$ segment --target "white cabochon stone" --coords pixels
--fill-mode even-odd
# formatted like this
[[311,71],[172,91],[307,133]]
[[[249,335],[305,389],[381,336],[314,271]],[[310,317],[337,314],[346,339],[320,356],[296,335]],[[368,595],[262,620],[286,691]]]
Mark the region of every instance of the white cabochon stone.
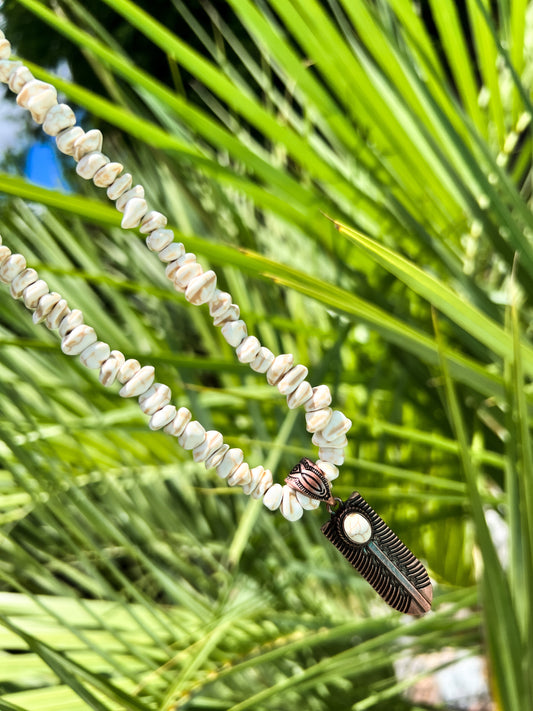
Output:
[[366,517],[358,513],[351,513],[346,516],[343,523],[343,527],[346,534],[352,541],[358,544],[362,544],[368,541],[372,534],[372,529],[370,523]]

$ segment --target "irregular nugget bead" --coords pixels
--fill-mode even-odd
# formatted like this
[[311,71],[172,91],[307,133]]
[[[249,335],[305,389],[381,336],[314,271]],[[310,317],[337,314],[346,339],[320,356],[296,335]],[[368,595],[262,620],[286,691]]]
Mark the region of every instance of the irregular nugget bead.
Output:
[[0,58],[0,81],[3,83],[8,83],[10,75],[20,67],[23,67],[22,62],[18,61],[12,61],[6,58],[4,59]]
[[294,409],[304,404],[312,395],[312,388],[310,384],[306,381],[304,381],[291,393],[287,397],[287,404],[290,409]]
[[148,415],[153,415],[156,411],[170,403],[171,397],[171,390],[167,385],[159,383],[155,383],[139,397],[139,406],[144,413]]
[[276,385],[281,379],[293,366],[294,356],[291,354],[283,354],[276,357],[267,371],[266,376],[267,382],[271,385]]
[[261,349],[261,342],[254,336],[248,336],[240,343],[236,350],[237,357],[241,363],[251,363],[256,357]]
[[118,372],[117,379],[119,383],[124,384],[136,374],[141,368],[139,361],[135,359],[126,359]]
[[77,326],[62,339],[61,344],[61,350],[67,355],[80,355],[88,346],[97,341],[97,337],[93,328],[82,323],[81,325]]
[[89,180],[93,179],[96,173],[104,166],[110,162],[109,158],[99,151],[95,151],[86,154],[81,158],[76,167],[76,173],[84,179]]
[[38,95],[45,92],[50,92],[57,97],[57,93],[55,89],[52,85],[42,81],[35,79],[26,83],[19,93],[16,99],[17,104],[23,108],[28,109],[29,107],[29,102]]
[[144,366],[123,385],[119,392],[120,397],[138,397],[151,387],[155,376],[155,370],[153,366]]
[[33,269],[29,268],[24,270],[14,278],[10,285],[10,291],[11,295],[14,299],[18,299],[22,298],[23,293],[26,288],[38,280],[38,273]]
[[7,246],[3,245],[2,246],[0,242],[0,266],[12,255],[11,251]]
[[241,320],[237,320],[235,321],[226,322],[222,327],[221,332],[225,340],[230,346],[237,347],[247,335],[247,330],[245,322]]
[[171,244],[174,238],[174,234],[172,230],[166,229],[156,229],[146,238],[146,246],[152,251],[159,252]]
[[283,487],[279,483],[275,483],[266,492],[263,497],[263,504],[269,509],[273,511],[279,508],[283,497]]
[[143,198],[131,198],[126,204],[121,222],[121,227],[124,229],[129,229],[137,227],[140,223],[143,216],[145,215],[148,208],[147,203]]
[[303,508],[298,500],[296,496],[296,492],[287,485],[284,485],[282,499],[280,506],[280,511],[285,518],[290,521],[295,521],[300,519],[303,515]]
[[61,296],[55,292],[51,292],[49,293],[45,293],[40,299],[32,316],[32,322],[36,325],[45,320],[45,319],[60,300]]
[[107,163],[97,170],[93,177],[93,182],[97,187],[106,188],[112,184],[118,175],[122,172],[123,168],[122,164],[117,162],[111,162]]
[[264,471],[264,467],[258,465],[250,470],[251,480],[247,484],[243,485],[243,492],[247,495],[251,495],[258,485],[261,477]]
[[319,410],[306,413],[306,428],[308,432],[315,432],[324,429],[331,419],[333,413],[330,407]]
[[318,451],[320,459],[325,461],[330,462],[335,465],[342,465],[344,461],[345,457],[344,452],[344,448],[320,447]]
[[168,404],[156,411],[151,417],[149,424],[150,429],[155,431],[163,428],[171,422],[174,418],[176,414],[176,406]]
[[77,140],[85,133],[81,127],[77,126],[73,126],[60,132],[56,137],[56,145],[59,151],[67,155],[73,156],[74,152],[74,146]]
[[313,434],[312,442],[315,446],[322,447],[327,447],[342,448],[346,447],[348,442],[346,436],[343,434],[333,440],[327,440],[323,435],[321,431],[318,431]]
[[211,454],[205,459],[205,465],[206,469],[217,467],[222,460],[229,449],[229,445],[224,443],[221,447]]
[[26,267],[26,261],[22,254],[13,254],[4,260],[0,268],[0,279],[3,283],[8,284],[12,282]]
[[251,491],[252,498],[257,499],[261,499],[268,490],[272,486],[273,480],[272,474],[270,470],[266,469],[260,474],[256,487]]
[[9,59],[11,52],[11,45],[10,43],[7,39],[4,38],[0,39],[0,59],[5,59],[5,60]]
[[227,479],[227,484],[230,486],[243,486],[251,482],[252,477],[250,471],[249,465],[245,462],[243,462],[235,469]]
[[216,326],[220,326],[231,321],[237,321],[240,316],[240,309],[238,305],[231,303],[228,309],[213,319],[213,324]]
[[106,342],[98,341],[89,346],[80,353],[80,362],[86,367],[90,369],[99,369],[104,361],[106,361],[110,354],[110,347]]
[[145,193],[143,186],[138,184],[132,188],[126,191],[119,196],[116,201],[115,204],[116,209],[121,212],[124,212],[126,206],[129,201],[134,198],[144,199]]
[[199,445],[193,449],[193,458],[195,462],[200,462],[204,461],[212,454],[221,448],[223,444],[223,437],[221,433],[215,430],[206,431],[206,439]]
[[15,68],[15,70],[10,73],[8,81],[8,85],[10,90],[14,93],[19,93],[25,84],[35,79],[30,70],[22,65]]
[[39,279],[25,288],[22,294],[22,297],[27,308],[32,310],[36,308],[40,300],[45,294],[49,293],[49,288],[47,284],[44,280]]
[[334,411],[327,425],[321,428],[323,437],[327,440],[332,440],[339,437],[339,436],[348,432],[351,427],[352,423],[341,411]]
[[131,187],[132,183],[132,177],[130,173],[125,173],[116,179],[107,189],[106,193],[109,199],[114,200],[118,199],[121,196]]
[[304,381],[308,374],[308,368],[302,365],[296,365],[291,369],[281,378],[277,384],[277,388],[281,394],[288,395],[292,392]]
[[57,104],[57,91],[52,87],[38,94],[30,99],[27,107],[31,114],[34,121],[40,124],[45,120],[47,114],[52,107]]
[[86,154],[94,152],[100,152],[103,144],[103,134],[97,129],[93,129],[79,136],[74,143],[74,147],[73,156],[76,161],[80,161]]
[[172,282],[175,289],[180,292],[185,292],[190,282],[196,277],[200,276],[202,273],[202,267],[196,262],[191,263],[187,263],[177,269],[174,274]]
[[46,326],[51,330],[58,329],[61,323],[64,319],[70,312],[67,301],[65,299],[61,298],[46,317],[45,322]]
[[60,323],[58,327],[58,332],[60,337],[63,338],[70,332],[75,328],[83,324],[83,313],[79,309],[75,309],[66,314]]
[[163,228],[167,225],[167,220],[166,216],[159,212],[155,211],[150,211],[143,217],[140,228],[140,232],[143,234],[148,234],[152,232],[157,229]]
[[217,474],[221,479],[227,479],[243,461],[244,457],[243,451],[238,448],[230,448],[216,468]]
[[332,400],[331,393],[328,386],[324,385],[320,385],[312,389],[312,396],[305,404],[305,410],[308,411],[318,410],[329,406]]
[[230,307],[232,300],[231,296],[229,293],[221,291],[220,289],[216,289],[209,303],[209,312],[211,317],[214,318],[220,313],[222,313]]
[[304,510],[315,510],[319,507],[321,502],[318,500],[310,498],[304,495],[300,491],[296,491],[295,494],[298,501]]
[[186,450],[192,450],[203,442],[206,437],[206,431],[200,423],[196,421],[193,421],[187,424],[181,435],[178,436],[178,443]]
[[266,373],[271,366],[274,361],[275,357],[274,353],[267,348],[263,346],[261,347],[254,360],[250,364],[250,368],[256,372],[261,373]]
[[[217,279],[216,275],[211,269],[190,280],[185,291],[185,297],[192,305],[201,305],[207,303],[210,299],[216,287]],[[175,277],[174,283],[176,283],[176,279]]]
[[44,132],[49,135],[55,137],[61,132],[75,125],[76,121],[75,115],[72,109],[67,104],[58,104],[51,107],[47,114],[42,127]]
[[320,469],[327,479],[331,482],[339,476],[339,471],[337,467],[331,462],[319,459],[316,462],[317,467]]
[[112,350],[109,357],[105,362],[103,362],[100,368],[99,379],[100,382],[103,386],[108,387],[112,385],[115,381],[118,373],[125,361],[124,355],[120,351]]
[[168,425],[164,427],[164,431],[169,435],[178,437],[183,432],[185,428],[192,418],[192,414],[188,409],[184,407],[180,407],[177,412],[174,418]]
[[158,255],[160,260],[165,263],[174,263],[178,266],[182,266],[183,264],[196,262],[196,256],[192,253],[185,253],[185,248],[182,243],[172,242],[166,246],[161,248]]

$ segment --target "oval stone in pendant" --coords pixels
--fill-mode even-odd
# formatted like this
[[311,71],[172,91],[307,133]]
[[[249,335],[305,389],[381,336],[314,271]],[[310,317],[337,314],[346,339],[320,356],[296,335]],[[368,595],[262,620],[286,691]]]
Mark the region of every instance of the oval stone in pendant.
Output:
[[357,544],[362,544],[366,542],[371,538],[372,530],[370,523],[364,516],[358,513],[351,513],[346,516],[343,523],[343,527],[346,534],[350,540]]

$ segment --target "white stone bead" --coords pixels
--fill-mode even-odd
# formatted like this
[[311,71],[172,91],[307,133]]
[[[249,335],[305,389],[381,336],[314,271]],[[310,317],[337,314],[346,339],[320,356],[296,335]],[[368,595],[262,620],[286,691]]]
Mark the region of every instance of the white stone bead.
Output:
[[260,348],[260,349],[254,360],[250,364],[250,368],[256,372],[262,373],[266,373],[271,366],[275,358],[274,353],[264,346]]
[[108,387],[112,385],[115,381],[118,373],[125,361],[124,355],[120,351],[112,350],[109,357],[105,362],[103,362],[100,368],[99,379],[100,382],[103,386]]
[[138,184],[120,195],[115,202],[115,206],[118,211],[124,212],[126,206],[129,200],[136,198],[143,199],[145,196],[145,192],[143,186]]
[[327,479],[330,482],[336,479],[339,475],[339,470],[335,465],[330,462],[318,459],[316,462],[316,465],[322,472]]
[[290,521],[295,521],[300,519],[303,514],[303,508],[298,500],[296,496],[296,492],[287,485],[283,485],[283,494],[280,506],[280,511],[285,518]]
[[9,76],[8,85],[10,90],[14,93],[19,93],[23,87],[26,83],[35,79],[30,70],[26,66],[21,65],[11,72]]
[[217,467],[222,460],[229,449],[229,445],[224,443],[221,447],[211,454],[205,459],[205,465],[206,469]]
[[45,293],[40,299],[32,316],[32,320],[34,324],[38,324],[45,320],[45,319],[50,313],[56,304],[60,301],[61,297],[58,293],[54,292]]
[[74,145],[79,138],[85,134],[84,130],[78,126],[74,126],[60,132],[56,137],[56,145],[59,151],[67,155],[73,156],[74,152]]
[[41,297],[50,292],[46,281],[39,279],[24,289],[22,296],[26,307],[29,309],[34,309],[36,308]]
[[38,273],[32,268],[24,270],[14,278],[10,285],[10,292],[12,297],[16,299],[22,298],[23,293],[26,288],[38,280]]
[[305,403],[305,410],[310,411],[319,410],[329,406],[331,404],[332,398],[331,393],[328,386],[324,385],[319,385],[313,389],[311,398]]
[[163,407],[155,412],[151,417],[149,424],[150,429],[155,431],[163,428],[171,422],[174,418],[176,414],[176,406],[168,404]]
[[85,324],[78,325],[71,332],[64,336],[61,342],[61,350],[67,355],[80,355],[88,346],[97,341],[97,337],[93,328]]
[[159,383],[153,383],[139,398],[139,407],[146,415],[152,415],[161,408],[169,404],[172,396],[170,388],[167,385]]
[[126,359],[122,365],[117,375],[117,379],[119,383],[124,384],[133,377],[136,373],[140,371],[141,367],[139,361],[135,359]]
[[221,448],[223,444],[223,437],[221,433],[215,430],[206,431],[206,438],[202,443],[193,449],[193,458],[195,462],[200,462],[204,461],[212,454]]
[[312,433],[323,429],[329,422],[332,416],[333,412],[331,408],[327,407],[320,410],[309,412],[305,415],[307,431]]
[[75,142],[73,156],[76,161],[80,161],[82,157],[89,153],[96,152],[100,152],[103,144],[103,136],[100,130],[96,129],[92,129],[79,137]]
[[146,239],[146,246],[152,251],[159,252],[171,244],[174,238],[174,234],[172,230],[166,229],[155,229]]
[[362,544],[366,542],[371,538],[372,532],[371,524],[366,517],[358,513],[350,513],[344,518],[343,525],[344,531],[350,540],[358,544]]
[[12,255],[11,251],[7,246],[3,245],[0,244],[0,266]]
[[192,253],[185,253],[185,248],[182,243],[172,242],[160,249],[158,255],[160,260],[165,263],[172,263],[176,262],[176,266],[181,266],[186,263],[192,263],[196,261],[196,256]]
[[116,162],[110,162],[99,168],[93,177],[93,182],[96,187],[106,188],[113,184],[118,175],[123,171],[123,164]]
[[70,313],[70,309],[66,300],[61,298],[46,317],[45,322],[46,326],[51,330],[57,329],[65,317]]
[[281,379],[293,366],[294,356],[291,354],[283,354],[276,357],[269,368],[266,373],[266,378],[268,383],[273,386],[277,384]]
[[0,81],[3,83],[8,83],[10,75],[20,67],[23,67],[22,62],[18,61],[11,61],[8,59],[0,59]]
[[316,510],[320,505],[320,501],[315,499],[309,498],[297,490],[295,493],[298,501],[304,510]]
[[221,326],[226,323],[232,321],[237,321],[240,316],[240,309],[238,305],[232,303],[225,311],[213,319],[213,324],[216,326]]
[[30,100],[42,93],[50,91],[58,95],[55,89],[51,84],[35,79],[26,83],[19,93],[16,99],[17,104],[23,108],[28,109]]
[[[165,270],[165,275],[169,280],[173,281],[176,274],[179,269],[187,263],[196,263],[195,260],[194,255],[187,253],[189,254],[183,254],[179,257],[167,263]],[[177,246],[184,248],[180,242]],[[177,254],[180,252],[177,250],[172,250]],[[175,245],[170,245],[171,248]]]
[[148,234],[152,232],[157,229],[164,228],[166,225],[168,220],[167,220],[166,216],[159,212],[155,211],[149,211],[143,218],[140,228],[140,232],[143,234]]
[[209,310],[210,316],[214,319],[221,313],[225,312],[231,304],[232,299],[230,294],[219,289],[215,289],[215,291],[211,298],[209,305]]
[[[185,297],[192,305],[201,305],[207,303],[210,299],[216,288],[217,278],[215,272],[211,270],[208,270],[190,280],[185,291]],[[177,274],[173,282],[176,283],[177,279]]]
[[99,369],[104,362],[109,358],[110,352],[110,346],[106,343],[101,341],[97,341],[86,348],[80,355],[80,362],[86,367],[90,369]]
[[196,261],[191,263],[187,263],[179,267],[174,274],[173,280],[172,282],[175,290],[184,293],[192,279],[201,275],[202,273],[202,267]]
[[191,412],[186,407],[180,407],[177,412],[173,420],[168,425],[164,427],[164,431],[169,435],[177,437],[183,432],[185,428],[192,418]]
[[122,229],[131,229],[137,227],[140,223],[148,208],[147,203],[143,198],[131,198],[126,204],[121,224]]
[[237,467],[227,479],[227,484],[230,486],[244,486],[249,483],[250,483],[252,479],[249,466],[245,461]]
[[3,283],[8,284],[26,268],[26,261],[23,255],[19,254],[13,254],[6,259],[5,259],[0,268],[0,279]]
[[302,365],[296,365],[283,376],[277,384],[278,391],[284,395],[288,395],[292,392],[304,381],[308,374],[308,368]]
[[243,492],[247,495],[251,495],[258,485],[262,475],[263,475],[264,469],[260,464],[250,470],[251,480],[247,484],[243,485]]
[[203,442],[206,437],[206,431],[200,423],[196,421],[193,421],[187,424],[181,435],[178,436],[178,441],[181,447],[187,450],[192,450]]
[[263,504],[269,509],[273,511],[279,508],[283,497],[283,487],[279,483],[275,483],[266,492],[263,497]]
[[221,479],[225,479],[232,474],[235,469],[243,462],[244,456],[243,451],[238,448],[230,448],[216,468],[217,474]]
[[347,433],[351,427],[352,423],[341,411],[334,411],[331,418],[326,426],[322,428],[322,434],[325,439],[330,441],[337,438],[343,434]]
[[313,433],[312,442],[315,446],[324,447],[343,448],[347,446],[348,442],[347,437],[343,434],[333,440],[328,440],[323,436],[322,432],[319,431],[314,434]]
[[129,190],[132,184],[132,177],[130,173],[125,173],[117,178],[107,189],[106,193],[109,199],[114,200],[118,199],[122,195],[128,190]]
[[54,87],[50,87],[30,99],[27,107],[31,114],[33,119],[36,123],[43,124],[47,114],[52,107],[57,104],[57,92]]
[[335,465],[342,465],[345,459],[344,448],[320,447],[318,451],[319,456],[322,460],[330,462]]
[[237,347],[247,335],[247,330],[245,322],[240,320],[226,322],[221,329],[221,333],[228,344],[233,347]]
[[3,38],[1,39],[0,40],[0,59],[7,59],[10,57],[11,51],[11,45],[10,43],[7,39]]
[[60,323],[58,327],[58,332],[60,337],[63,338],[75,328],[83,324],[83,313],[78,309],[74,309],[68,313]]
[[98,170],[110,162],[109,158],[99,151],[95,151],[86,154],[81,158],[76,167],[76,173],[84,179],[89,180],[93,179]]
[[47,114],[42,127],[44,132],[49,135],[55,137],[61,132],[75,125],[76,123],[76,118],[72,109],[66,104],[58,104],[51,107]]
[[124,398],[129,397],[138,397],[144,393],[150,388],[154,380],[155,374],[155,370],[153,366],[144,366],[127,381],[120,390],[119,395]]
[[250,363],[255,360],[261,348],[261,342],[254,336],[248,336],[240,343],[236,350],[236,355],[241,363]]
[[269,489],[272,485],[273,481],[272,474],[270,470],[266,469],[260,474],[258,482],[256,486],[251,493],[252,498],[257,499],[261,499],[264,495]]

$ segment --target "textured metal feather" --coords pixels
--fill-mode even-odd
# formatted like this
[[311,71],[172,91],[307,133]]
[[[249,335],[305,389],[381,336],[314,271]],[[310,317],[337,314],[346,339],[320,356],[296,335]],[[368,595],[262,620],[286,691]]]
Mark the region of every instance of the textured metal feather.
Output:
[[[401,541],[358,492],[354,492],[331,516],[330,520],[320,528],[328,539],[391,607],[404,613],[418,615],[430,611],[432,600],[432,586],[424,566]],[[364,521],[364,533],[352,534],[349,524],[355,520],[360,526],[360,521]],[[367,539],[359,543],[354,541],[354,536]]]

